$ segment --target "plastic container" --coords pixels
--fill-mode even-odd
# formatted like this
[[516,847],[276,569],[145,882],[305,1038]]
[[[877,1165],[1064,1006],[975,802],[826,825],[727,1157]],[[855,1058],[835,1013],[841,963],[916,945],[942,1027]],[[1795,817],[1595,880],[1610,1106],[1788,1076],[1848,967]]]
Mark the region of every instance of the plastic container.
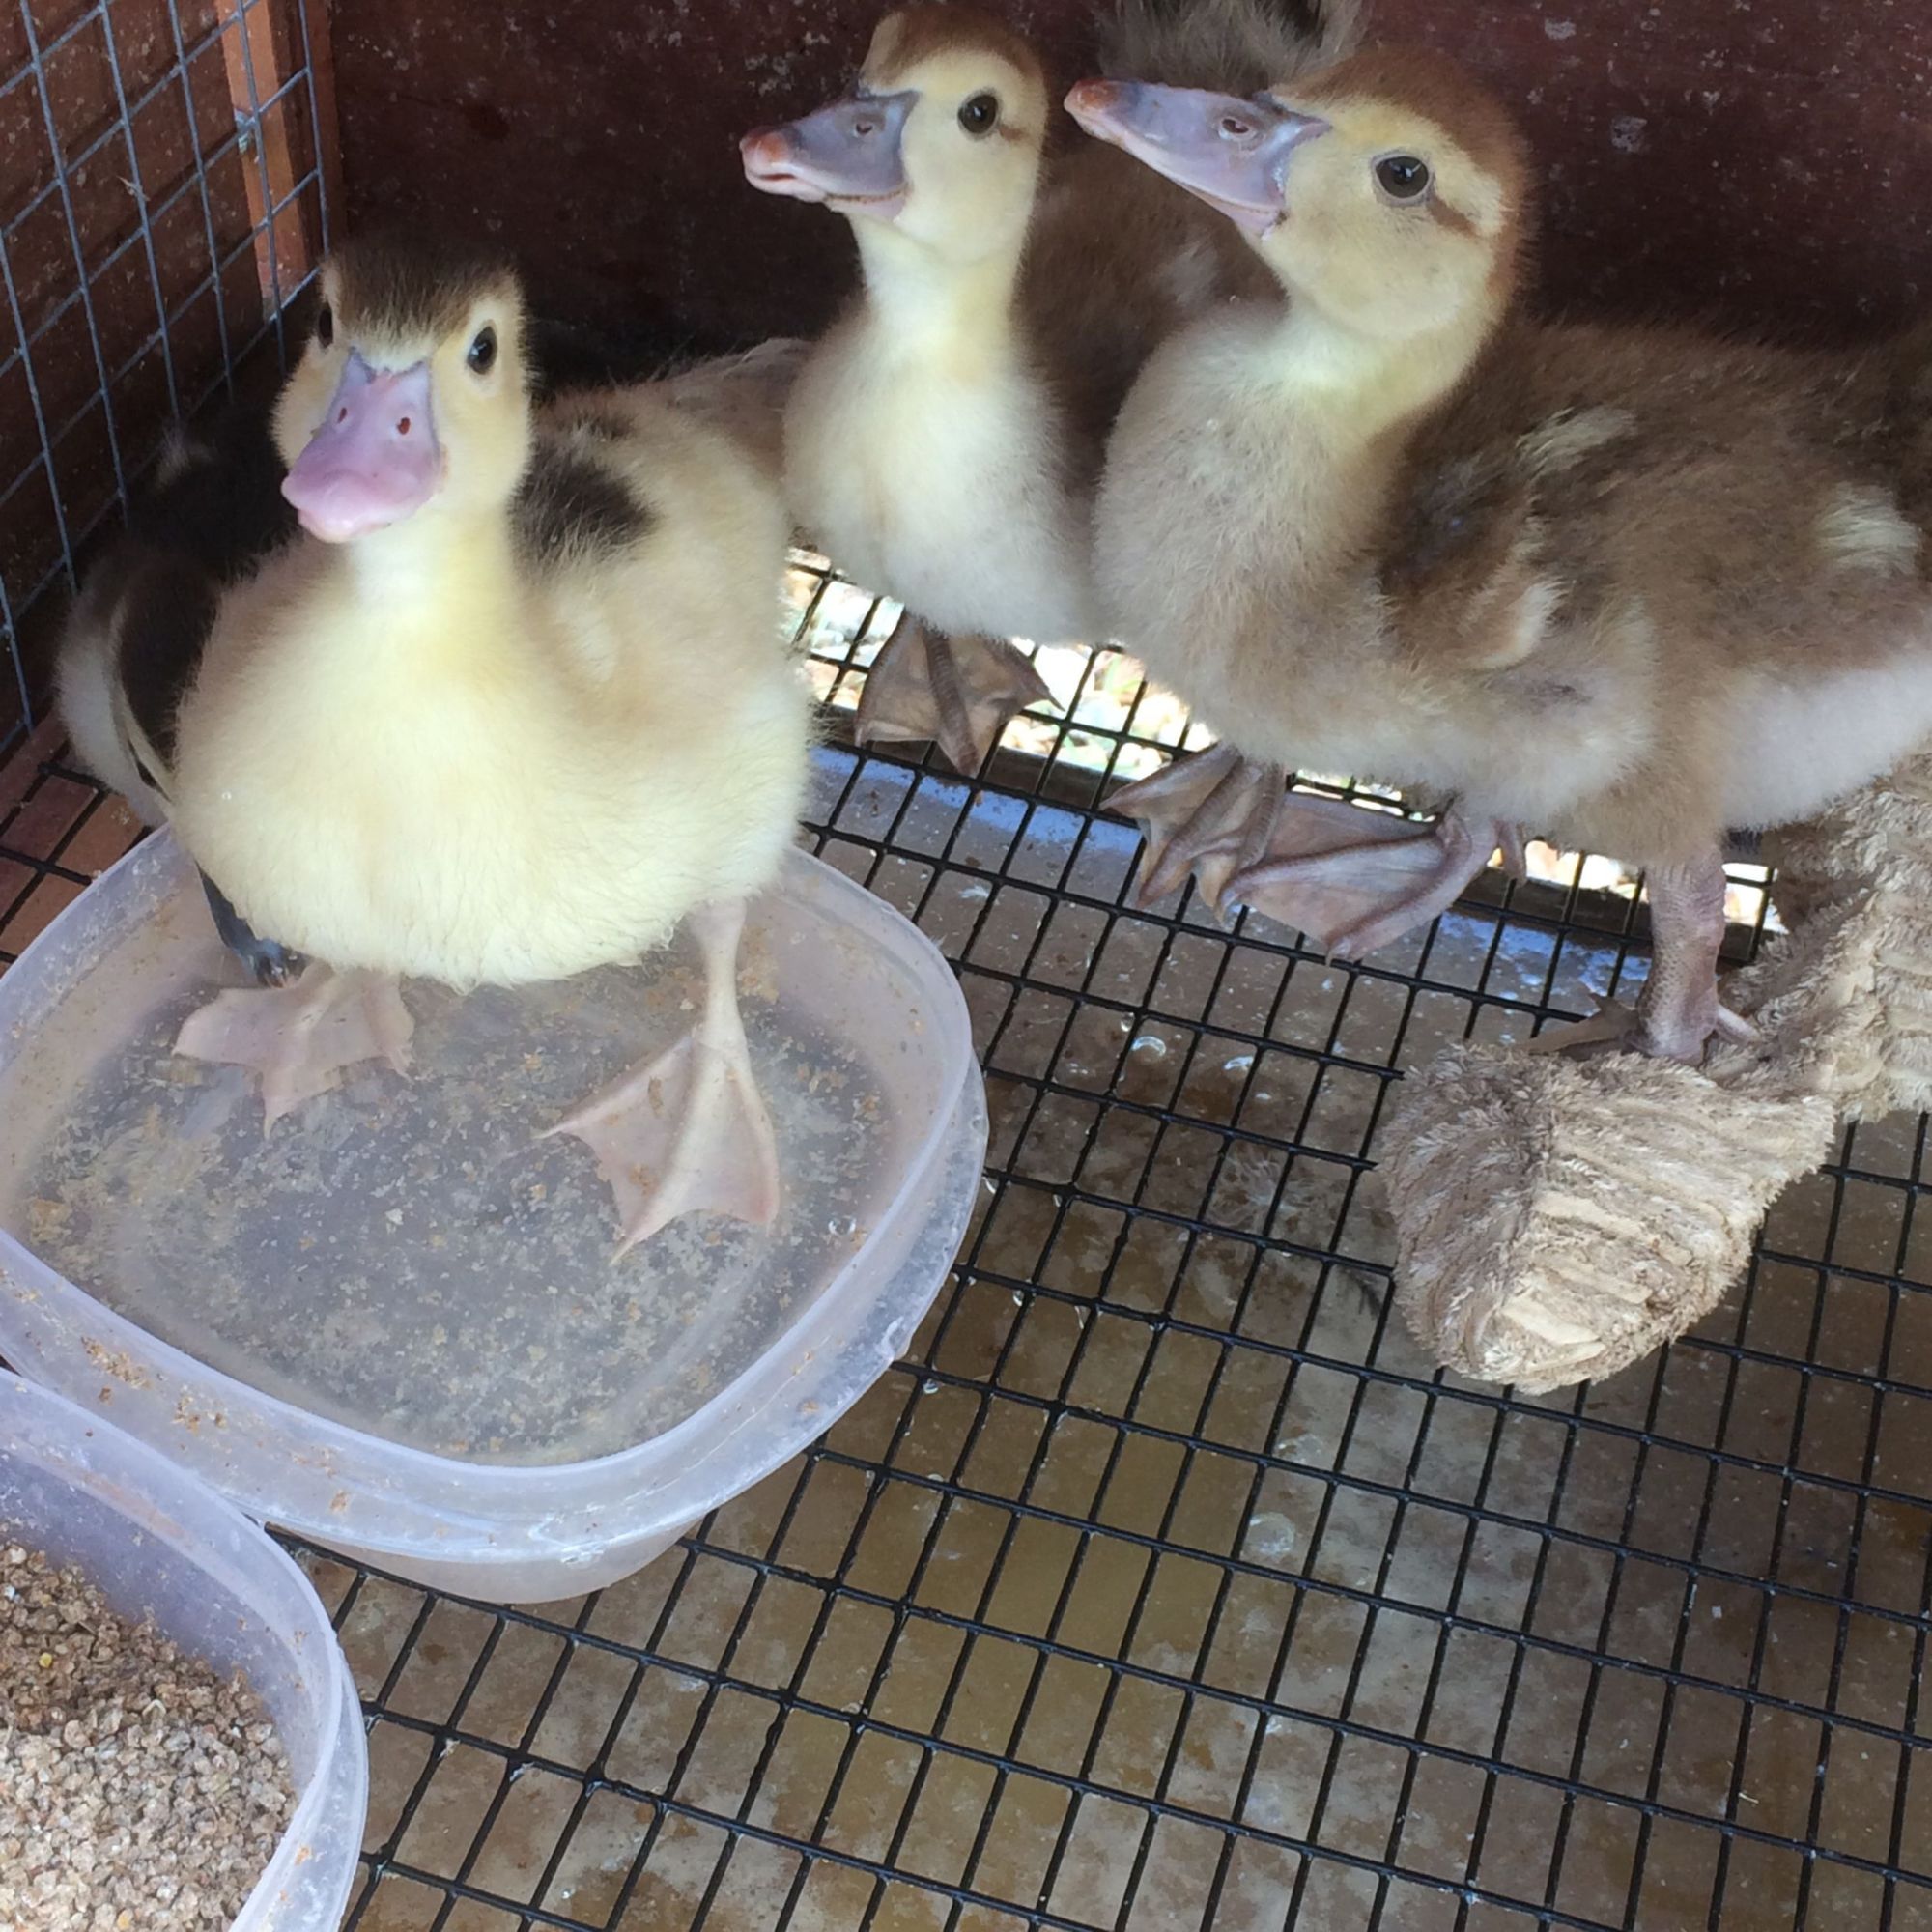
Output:
[[772,1232],[689,1216],[614,1263],[615,1219],[586,1149],[542,1133],[585,1093],[677,1037],[698,993],[694,955],[681,942],[641,965],[514,994],[405,987],[416,1023],[412,1078],[364,1067],[264,1134],[251,1077],[170,1054],[179,1021],[237,974],[216,944],[193,869],[164,835],[132,852],[60,916],[0,984],[0,1355],[190,1467],[251,1515],[431,1586],[494,1602],[540,1602],[597,1588],[629,1574],[828,1428],[904,1349],[952,1264],[980,1181],[987,1118],[965,1006],[952,972],[930,942],[871,894],[802,853],[750,911],[740,969],[753,1058],[776,1123],[784,1200]]
[[258,1527],[155,1452],[58,1396],[0,1372],[0,1526],[60,1565],[79,1568],[122,1615],[137,1621],[148,1614],[167,1636],[223,1675],[241,1670],[267,1709],[287,1752],[298,1803],[270,1862],[233,1924],[234,1932],[310,1932],[339,1924],[355,1877],[369,1797],[367,1752],[359,1701],[334,1634],[308,1580]]

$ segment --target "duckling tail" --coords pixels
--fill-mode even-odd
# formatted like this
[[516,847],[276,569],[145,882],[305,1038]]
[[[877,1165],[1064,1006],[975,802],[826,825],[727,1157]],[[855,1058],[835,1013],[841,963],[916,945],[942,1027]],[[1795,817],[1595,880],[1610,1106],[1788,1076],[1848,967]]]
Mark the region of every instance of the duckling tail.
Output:
[[1098,29],[1101,71],[1108,78],[1132,79],[1247,95],[1334,62],[1354,50],[1363,34],[1365,0],[1122,0]]

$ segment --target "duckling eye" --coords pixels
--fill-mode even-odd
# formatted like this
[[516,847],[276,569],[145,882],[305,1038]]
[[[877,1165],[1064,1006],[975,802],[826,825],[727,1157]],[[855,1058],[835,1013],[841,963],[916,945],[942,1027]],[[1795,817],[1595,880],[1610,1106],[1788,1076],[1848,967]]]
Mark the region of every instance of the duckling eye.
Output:
[[994,129],[999,118],[1000,106],[996,96],[988,91],[974,96],[965,101],[958,111],[957,119],[961,128],[971,135],[982,136]]
[[1432,177],[1427,163],[1415,156],[1396,155],[1382,157],[1375,163],[1375,173],[1379,187],[1390,199],[1400,202],[1411,202],[1421,197],[1430,188]]
[[497,339],[494,326],[485,325],[477,333],[470,344],[467,355],[468,366],[475,373],[480,375],[488,372],[496,360],[497,350]]
[[316,338],[320,346],[326,349],[331,345],[333,338],[333,321],[332,310],[329,304],[324,302],[319,311],[316,322]]

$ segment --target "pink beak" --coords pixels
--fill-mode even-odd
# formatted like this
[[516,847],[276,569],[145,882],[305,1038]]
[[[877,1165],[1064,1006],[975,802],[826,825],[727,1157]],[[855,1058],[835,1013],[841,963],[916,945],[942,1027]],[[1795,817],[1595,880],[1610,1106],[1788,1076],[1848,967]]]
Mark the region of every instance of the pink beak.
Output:
[[430,368],[426,359],[399,372],[377,371],[353,351],[327,413],[283,482],[283,495],[296,507],[304,529],[327,542],[344,542],[403,521],[427,502],[443,481],[443,462],[433,422]]

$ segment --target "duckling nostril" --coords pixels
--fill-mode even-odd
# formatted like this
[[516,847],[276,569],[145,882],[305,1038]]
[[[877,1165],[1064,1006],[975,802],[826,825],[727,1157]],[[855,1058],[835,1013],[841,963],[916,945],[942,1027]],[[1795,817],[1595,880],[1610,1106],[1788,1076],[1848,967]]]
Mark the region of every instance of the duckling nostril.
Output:
[[346,406],[339,410],[336,421],[339,424],[347,420],[349,412]]
[[398,434],[405,437],[411,432],[412,420],[409,416],[403,416],[398,420],[397,427]]
[[855,135],[863,137],[869,136],[876,131],[875,124],[869,121],[855,122],[853,130]]
[[1232,138],[1245,138],[1253,132],[1252,126],[1233,116],[1227,116],[1222,119],[1220,126],[1222,133]]

